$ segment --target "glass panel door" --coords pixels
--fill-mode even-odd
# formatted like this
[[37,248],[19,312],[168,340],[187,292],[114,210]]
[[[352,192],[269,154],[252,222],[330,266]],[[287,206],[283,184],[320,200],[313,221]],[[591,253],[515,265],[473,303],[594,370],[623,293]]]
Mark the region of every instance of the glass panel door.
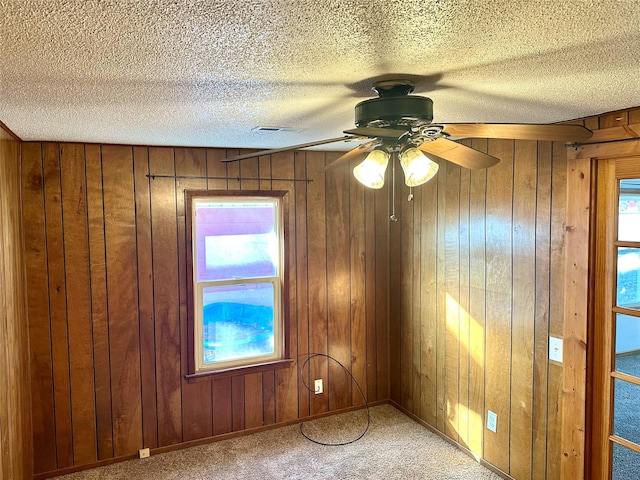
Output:
[[615,297],[610,315],[614,332],[612,347],[613,366],[610,373],[612,396],[612,424],[609,430],[612,454],[611,478],[615,480],[632,478],[630,472],[640,473],[640,175],[639,178],[617,178],[617,225],[613,252],[615,256]]

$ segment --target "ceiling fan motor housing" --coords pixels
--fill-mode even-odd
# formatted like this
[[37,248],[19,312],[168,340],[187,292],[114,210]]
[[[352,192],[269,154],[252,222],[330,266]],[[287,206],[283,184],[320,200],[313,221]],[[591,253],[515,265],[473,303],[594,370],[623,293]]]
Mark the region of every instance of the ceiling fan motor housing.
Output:
[[358,103],[355,107],[355,123],[357,127],[394,127],[403,126],[409,128],[431,123],[433,119],[433,103],[431,99],[426,97],[411,95],[394,95],[370,99]]

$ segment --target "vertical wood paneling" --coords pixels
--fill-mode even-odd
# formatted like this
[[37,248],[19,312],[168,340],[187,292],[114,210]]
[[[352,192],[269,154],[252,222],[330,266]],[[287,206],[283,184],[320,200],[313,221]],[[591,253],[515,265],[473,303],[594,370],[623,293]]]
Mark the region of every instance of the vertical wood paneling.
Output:
[[[272,172],[271,168],[272,164],[270,155],[268,155],[259,157],[259,190],[269,190],[273,189],[272,184]],[[291,163],[295,157],[295,152],[288,152],[288,154],[291,158]]]
[[91,316],[94,369],[97,448],[99,460],[110,458],[114,456],[112,402],[111,369],[109,350],[109,332],[107,298],[107,285],[105,231],[101,150],[100,146],[94,145],[85,145],[86,163],[85,168],[87,191],[87,206],[91,297]]
[[[262,372],[262,380],[263,412],[263,425],[270,425],[276,423],[275,401],[276,399],[275,392],[275,372],[273,371]],[[297,374],[297,369],[294,369],[294,374]],[[296,411],[297,413],[297,405],[295,405]]]
[[[33,433],[36,473],[133,454],[142,446],[160,446],[308,416],[359,401],[349,382],[336,386],[336,375],[322,358],[311,361],[305,379],[324,378],[331,389],[324,395],[311,395],[301,384],[299,367],[308,352],[339,352],[365,386],[369,400],[392,398],[444,433],[457,434],[458,441],[515,477],[560,479],[562,366],[547,362],[548,335],[563,335],[565,227],[566,192],[566,150],[563,144],[516,142],[472,140],[473,147],[501,157],[501,163],[492,169],[451,174],[456,168],[443,162],[438,178],[415,191],[419,206],[407,204],[405,193],[396,195],[399,224],[390,223],[390,179],[381,191],[361,190],[346,168],[314,177],[312,183],[284,181],[280,186],[272,178],[305,178],[332,156],[318,152],[296,152],[227,164],[219,161],[237,150],[207,149],[205,161],[197,149],[22,143],[22,186],[29,327]],[[291,191],[292,257],[291,319],[297,365],[292,369],[185,384],[184,261],[182,190],[193,185],[170,177],[179,172],[203,172],[206,178],[192,184],[212,189],[271,188]],[[640,122],[640,109],[583,120],[590,129]],[[457,325],[452,336],[447,333],[446,295],[457,291]],[[488,433],[484,422],[487,408],[498,412],[498,434]],[[346,280],[339,282],[334,253],[347,261]],[[12,449],[2,445],[3,473]],[[334,217],[336,201],[345,218]],[[2,228],[11,230],[3,209]],[[148,173],[171,176],[149,180]],[[3,266],[12,256],[3,251]],[[12,300],[4,293],[3,305]]]
[[[485,407],[485,359],[486,331],[485,327],[486,311],[486,213],[487,169],[471,171],[470,199],[469,214],[470,219],[469,234],[469,280],[470,284],[469,299],[469,326],[470,330],[469,343],[470,362],[469,374],[469,448],[474,454],[482,456],[483,452],[484,422],[486,412]],[[472,147],[480,151],[487,152],[488,145],[486,140],[472,140]]]
[[[350,228],[348,174],[346,168],[338,168],[327,171],[325,179],[326,245],[327,305],[327,346],[328,354],[351,371],[351,356],[350,289],[351,278],[350,265],[349,234]],[[348,374],[334,360],[329,360],[327,365],[329,382],[325,388],[328,394],[329,410],[344,408],[351,405],[352,393],[352,383]],[[337,154],[326,154],[325,163],[331,163]]]
[[259,176],[259,158],[250,158],[238,163],[237,161],[239,174],[242,179],[240,182],[240,190],[258,190],[260,185]]
[[[406,326],[403,327],[402,312],[401,308],[402,302],[400,296],[405,294],[403,289],[397,288],[389,295],[388,304],[389,314],[389,323],[394,327],[389,329],[389,350],[391,375],[389,380],[390,398],[402,406],[402,376],[403,366],[406,373],[406,358],[402,357],[401,351],[402,330],[406,331]],[[390,259],[388,267],[389,284],[401,285],[402,273],[401,263],[402,241],[401,231],[402,227],[402,205],[398,200],[398,193],[401,187],[397,177],[394,191],[392,183],[392,164],[387,170],[388,195],[390,207],[386,217],[378,221],[384,221],[388,226],[387,238]],[[391,220],[392,215],[396,216],[396,221]]]
[[531,478],[533,399],[533,372],[536,271],[535,267],[536,253],[535,241],[536,231],[535,225],[536,213],[537,146],[536,142],[528,141],[516,141],[514,157],[513,230],[513,282],[512,307],[513,311],[511,328],[513,357],[511,363],[511,374],[510,449],[511,453],[510,474],[516,478]]
[[446,184],[444,216],[444,251],[445,259],[444,286],[444,315],[443,330],[445,341],[444,368],[445,412],[445,433],[451,438],[457,441],[459,437],[459,398],[460,352],[460,294],[459,231],[458,227],[460,222],[459,212],[460,208],[460,167],[447,162],[442,170],[441,175],[446,175]]
[[[575,310],[583,315],[587,308],[585,296],[578,299],[583,303],[565,308],[565,302],[575,301],[570,292],[568,301],[564,289],[586,281],[578,272],[588,268],[588,231],[573,232],[571,225],[565,225],[565,214],[570,206],[583,229],[589,210],[566,204],[579,197],[580,206],[589,201],[584,192],[567,191],[567,149],[562,143],[478,139],[470,142],[473,148],[500,157],[501,163],[487,170],[461,171],[456,177],[451,175],[456,168],[444,162],[436,180],[422,186],[421,221],[403,211],[401,232],[413,230],[413,245],[403,241],[394,241],[389,259],[404,266],[414,262],[418,241],[420,277],[402,283],[391,274],[391,297],[401,298],[401,312],[420,311],[421,366],[412,365],[413,373],[419,368],[421,403],[416,409],[415,398],[391,398],[404,408],[419,413],[419,417],[445,435],[458,434],[457,442],[517,479],[561,479],[561,467],[572,472],[581,471],[579,442],[583,435],[580,399],[584,386],[562,387],[563,365],[548,360],[548,336],[567,336],[566,316]],[[413,392],[415,377],[405,372],[416,343],[415,325],[393,322],[392,327],[392,372],[403,380],[393,391]],[[639,122],[640,109],[583,120],[587,128],[619,128],[629,122]],[[565,265],[567,231],[582,248],[571,257],[579,259],[578,265]],[[585,344],[579,341],[582,325],[577,333],[569,330],[572,352],[584,352]],[[487,409],[498,413],[497,433],[489,432],[486,426]],[[582,188],[588,172],[572,171],[574,186]],[[580,376],[564,363],[564,376],[571,384]],[[420,286],[419,310],[413,303],[416,299],[405,290],[415,292],[418,281]],[[576,406],[576,414],[562,404],[564,398]]]
[[264,415],[263,380],[263,373],[259,373],[249,374],[244,377],[245,385],[245,419],[246,429],[255,428],[264,425]]
[[132,149],[128,147],[105,147],[102,152],[103,160],[103,196],[104,200],[107,288],[107,302],[109,325],[109,355],[111,368],[114,456],[125,455],[140,448],[142,443],[142,438],[139,335],[138,324],[138,292],[136,268],[137,254],[136,250],[135,201],[133,179],[133,160]]
[[232,403],[231,378],[216,379],[212,381],[213,422],[213,429],[214,435],[217,435],[231,432],[233,428],[232,423]]
[[489,154],[500,158],[501,162],[487,171],[487,179],[486,282],[486,343],[485,408],[498,414],[497,434],[485,429],[484,446],[484,458],[505,472],[509,470],[510,404],[504,400],[510,397],[512,297],[512,221],[513,141],[503,140],[494,140],[489,143]]
[[460,172],[459,229],[459,269],[460,273],[458,302],[459,308],[459,335],[460,343],[459,347],[458,408],[458,442],[469,449],[470,444],[469,431],[470,415],[469,394],[469,378],[471,356],[470,351],[470,332],[469,301],[470,280],[469,235],[470,181],[471,170],[462,168]]
[[[307,186],[307,215],[308,289],[309,323],[314,325],[314,329],[309,329],[309,354],[328,354],[327,293],[327,254],[326,203],[325,182],[323,178],[318,178]],[[328,379],[328,361],[323,357],[315,357],[309,363],[310,374],[308,381],[311,386],[314,379]],[[327,394],[310,396],[310,414],[316,414],[326,412],[329,407]],[[316,171],[325,165],[325,154],[318,152],[308,152],[306,156],[308,173]]]
[[[314,172],[337,154],[317,152],[285,153],[232,165],[219,161],[236,150],[27,143],[23,149],[27,168],[21,184],[29,205],[22,208],[31,232],[26,249],[32,336],[32,364],[39,367],[32,379],[34,392],[34,439],[39,449],[36,472],[40,474],[135,454],[142,447],[156,448],[297,419],[362,403],[347,373],[322,357],[310,361],[308,379],[323,378],[326,390],[323,395],[310,395],[300,382],[300,366],[309,353],[330,353],[352,371],[372,401],[389,398],[389,189],[373,193],[354,182],[347,165],[305,183],[307,172]],[[187,301],[188,295],[184,189],[271,189],[289,191],[289,307],[291,368],[188,383],[184,376],[187,371]]]
[[[549,334],[561,338],[563,337],[564,318],[562,314],[564,309],[565,249],[565,217],[551,214],[551,240],[550,307]],[[552,146],[552,212],[565,212],[567,201],[567,159],[565,147],[561,142],[554,142]],[[548,417],[548,423],[552,425],[561,425],[562,395],[562,366],[553,362],[549,362],[548,393],[549,404]],[[561,478],[560,466],[561,460],[561,429],[548,429],[547,450],[547,479],[552,480]]]
[[[366,389],[364,383],[360,384],[369,402],[377,398],[377,366],[378,362],[376,312],[376,245],[375,230],[376,226],[375,215],[375,193],[369,189],[363,189],[364,193],[364,254],[365,283],[364,283],[366,302],[363,313],[365,318],[365,325],[367,339],[366,344]],[[358,361],[356,359],[353,371],[358,372]],[[358,298],[352,287],[352,301]],[[360,377],[356,377],[360,383],[361,382]],[[351,198],[358,198],[356,194]],[[356,337],[355,342],[359,342]]]
[[58,146],[51,142],[43,145],[45,192],[45,216],[47,224],[48,286],[48,297],[50,309],[51,336],[54,384],[54,402],[56,425],[57,468],[63,468],[73,465],[71,398],[69,378],[69,355],[65,275],[60,175],[60,170]]
[[[326,173],[326,212],[327,272],[328,354],[342,364],[346,369],[351,370],[352,351],[351,340],[351,318],[350,300],[351,268],[349,239],[350,224],[349,171],[345,168],[333,168]],[[334,361],[329,361],[328,384],[326,388],[328,393],[329,410],[345,408],[352,404],[352,384],[349,374]],[[328,154],[327,163],[333,161],[338,154]]]
[[[187,308],[189,296],[194,294],[188,286],[187,251],[186,247],[190,233],[186,231],[185,207],[185,198],[184,191],[188,189],[206,190],[206,176],[207,172],[206,153],[205,149],[190,149],[180,148],[175,150],[176,193],[177,213],[178,248],[179,310],[181,375],[182,415],[183,440],[187,441],[212,436],[212,416],[211,383],[207,382],[188,383],[183,377],[188,373],[187,326]],[[199,178],[180,178],[182,177],[201,177]]]
[[533,433],[532,478],[546,478],[547,450],[547,423],[548,401],[547,379],[549,320],[550,311],[549,300],[550,259],[551,201],[551,183],[552,177],[551,142],[538,142],[537,168],[536,215],[536,225],[535,242],[536,246],[535,273],[536,284],[535,289],[534,335],[533,396]]
[[420,334],[421,320],[421,307],[420,296],[422,287],[421,284],[421,269],[416,267],[420,264],[422,249],[420,222],[422,215],[422,189],[410,189],[412,197],[408,196],[407,201],[409,204],[409,198],[412,198],[410,202],[413,206],[413,253],[411,261],[412,269],[412,301],[411,306],[412,334],[412,378],[411,385],[413,404],[413,413],[419,417],[421,414],[422,406],[420,402],[421,392],[421,344],[422,338]]
[[[154,308],[156,348],[158,431],[159,446],[175,444],[182,440],[181,389],[181,353],[179,315],[179,297],[176,193],[175,178],[156,178],[151,181],[151,213],[153,264]],[[175,165],[174,150],[167,148],[149,148],[149,156],[152,174],[168,176],[175,176]]]
[[[365,203],[365,189],[356,182],[350,180],[350,167],[347,171],[346,187],[349,191],[349,224],[350,264],[349,268],[350,276],[350,283],[351,361],[352,375],[367,396],[369,391],[367,372],[367,344],[375,344],[370,335],[372,330],[367,324],[367,309],[369,301],[367,294],[367,287],[371,288],[371,284],[367,285],[367,259],[373,256],[367,256],[366,236]],[[351,401],[353,405],[361,405],[365,401],[356,387],[351,385],[352,397]]]
[[399,321],[400,329],[399,342],[393,342],[399,347],[400,367],[400,404],[414,414],[413,377],[413,341],[414,337],[413,324],[413,277],[414,233],[415,227],[414,204],[407,201],[407,188],[401,180],[400,169],[396,171],[396,196],[395,200],[401,221],[391,225],[392,230],[397,236],[400,248],[399,269],[399,278],[400,290],[394,300],[398,302]]
[[377,399],[390,399],[390,372],[391,368],[390,355],[390,344],[391,340],[390,327],[391,318],[390,311],[390,263],[391,259],[390,248],[390,240],[389,203],[390,189],[388,185],[375,195],[374,203],[375,207],[375,288],[375,317],[377,348],[377,355],[376,359],[377,365]]
[[421,347],[421,416],[429,425],[437,425],[437,392],[438,368],[436,355],[437,351],[437,340],[436,277],[434,273],[436,269],[436,259],[438,232],[437,211],[438,191],[438,183],[435,179],[420,187],[422,191],[421,199],[422,204],[420,220],[421,240],[420,282],[421,286],[421,320],[420,325]]
[[22,146],[22,213],[24,218],[30,220],[24,222],[26,277],[27,277],[27,313],[29,322],[32,417],[34,451],[40,451],[41,455],[34,455],[34,472],[54,471],[57,467],[56,449],[50,447],[56,444],[53,388],[53,370],[51,340],[51,328],[49,320],[48,285],[47,260],[46,227],[44,212],[44,181],[42,144],[38,143],[29,143]]
[[151,232],[151,200],[149,170],[149,152],[147,147],[134,147],[134,169],[136,220],[136,238],[138,251],[137,262],[139,307],[140,361],[142,408],[143,447],[154,448],[158,446],[157,401],[156,394],[155,327],[153,277],[152,237]]
[[75,248],[65,248],[64,253],[65,275],[67,305],[74,305],[67,312],[69,337],[75,340],[69,343],[69,371],[71,394],[71,406],[73,414],[73,451],[74,463],[86,464],[97,461],[96,436],[96,420],[95,403],[87,400],[92,398],[95,390],[92,339],[90,279],[88,233],[87,202],[85,175],[85,155],[84,146],[79,144],[69,144],[60,148],[61,186],[65,243],[70,242]]
[[206,149],[206,159],[207,165],[206,169],[207,175],[207,189],[214,190],[227,190],[226,169],[226,164],[220,160],[226,157],[226,151],[218,149]]
[[[29,382],[29,347],[26,306],[24,301],[26,293],[24,271],[23,225],[20,209],[21,196],[20,191],[21,164],[19,142],[0,126],[0,479],[31,479],[33,474],[33,461]],[[36,175],[34,180],[42,186],[41,175]]]
[[245,405],[246,401],[244,376],[235,376],[231,378],[231,395],[232,431],[239,431],[245,429]]
[[[311,378],[311,366],[308,362],[303,370],[305,355],[311,352],[310,345],[309,315],[310,313],[308,291],[308,257],[307,201],[308,183],[298,182],[295,191],[295,236],[291,237],[295,245],[296,293],[296,311],[290,311],[291,319],[296,321],[297,327],[297,349],[298,355],[296,359],[298,364],[298,415],[304,417],[310,415],[310,394],[308,387]],[[299,181],[307,177],[306,152],[294,152],[294,171],[295,179]]]
[[436,179],[438,192],[437,205],[437,237],[435,246],[436,254],[436,269],[433,273],[436,280],[436,297],[435,301],[436,317],[436,424],[439,431],[444,432],[446,428],[447,416],[445,373],[446,369],[446,280],[446,245],[445,238],[447,186],[446,162],[441,161],[442,174],[437,175]]

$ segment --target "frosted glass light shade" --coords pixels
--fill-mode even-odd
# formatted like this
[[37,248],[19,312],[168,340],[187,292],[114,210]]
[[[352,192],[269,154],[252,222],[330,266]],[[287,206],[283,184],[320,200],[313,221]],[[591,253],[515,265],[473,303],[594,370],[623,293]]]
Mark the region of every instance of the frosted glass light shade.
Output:
[[353,169],[354,176],[360,183],[369,188],[378,189],[382,188],[384,184],[384,179],[385,173],[389,160],[389,154],[383,150],[377,149],[369,153],[363,161]]
[[400,163],[404,172],[405,178],[405,184],[410,187],[414,187],[425,183],[435,176],[439,168],[439,164],[431,160],[421,151],[417,148],[413,147],[403,151],[400,155]]

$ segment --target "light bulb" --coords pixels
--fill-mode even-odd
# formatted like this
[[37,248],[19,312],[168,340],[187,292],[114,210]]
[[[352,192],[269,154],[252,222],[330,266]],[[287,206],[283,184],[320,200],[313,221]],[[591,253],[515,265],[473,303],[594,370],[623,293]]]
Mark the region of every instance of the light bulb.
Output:
[[421,151],[414,146],[403,151],[400,155],[400,163],[404,172],[405,178],[405,184],[410,187],[414,187],[425,183],[435,176],[439,168],[439,164],[431,160]]
[[389,159],[389,154],[385,151],[381,149],[375,149],[367,155],[365,159],[353,169],[353,173],[356,179],[366,187],[376,189],[381,189],[384,184],[384,178]]

